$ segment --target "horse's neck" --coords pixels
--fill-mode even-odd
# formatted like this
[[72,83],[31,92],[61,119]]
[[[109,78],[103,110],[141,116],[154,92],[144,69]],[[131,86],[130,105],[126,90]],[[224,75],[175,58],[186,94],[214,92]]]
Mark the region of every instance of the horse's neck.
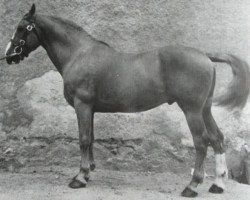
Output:
[[78,53],[78,50],[84,51],[84,48],[88,48],[92,44],[94,40],[88,34],[83,31],[76,31],[70,30],[65,27],[61,24],[57,23],[47,16],[36,16],[36,20],[41,36],[42,44],[51,60],[59,72],[62,73],[65,66],[69,64],[74,56]]

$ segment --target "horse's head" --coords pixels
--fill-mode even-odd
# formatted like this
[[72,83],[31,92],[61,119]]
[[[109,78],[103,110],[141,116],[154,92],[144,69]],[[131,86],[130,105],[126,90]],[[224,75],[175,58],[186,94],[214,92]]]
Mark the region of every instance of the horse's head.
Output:
[[18,63],[25,58],[23,57],[28,57],[29,53],[37,48],[40,44],[36,27],[35,14],[35,5],[33,4],[29,12],[26,14],[24,16],[19,23],[16,30],[6,48],[5,54],[6,56],[6,60],[8,64],[9,64],[13,63],[11,62]]

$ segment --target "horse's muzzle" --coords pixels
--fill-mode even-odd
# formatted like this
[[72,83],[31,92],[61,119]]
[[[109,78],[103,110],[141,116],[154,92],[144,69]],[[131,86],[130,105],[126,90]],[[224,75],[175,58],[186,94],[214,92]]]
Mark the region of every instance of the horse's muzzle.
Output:
[[17,54],[6,58],[6,61],[8,64],[12,64],[13,61],[14,63],[17,64],[20,62],[21,58],[21,56]]

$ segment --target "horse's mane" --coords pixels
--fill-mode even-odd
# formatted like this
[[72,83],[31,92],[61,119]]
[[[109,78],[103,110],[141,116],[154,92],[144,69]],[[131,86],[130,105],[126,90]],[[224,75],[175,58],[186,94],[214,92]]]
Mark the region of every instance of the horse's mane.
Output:
[[82,27],[73,22],[69,20],[65,19],[55,16],[49,16],[50,19],[67,27],[68,29],[81,32],[86,32]]
[[94,38],[88,33],[80,26],[70,20],[65,19],[57,16],[49,16],[50,19],[62,25],[67,27],[69,29],[73,31],[79,32],[84,34],[103,44],[107,46],[111,46],[110,45],[103,41],[98,40]]

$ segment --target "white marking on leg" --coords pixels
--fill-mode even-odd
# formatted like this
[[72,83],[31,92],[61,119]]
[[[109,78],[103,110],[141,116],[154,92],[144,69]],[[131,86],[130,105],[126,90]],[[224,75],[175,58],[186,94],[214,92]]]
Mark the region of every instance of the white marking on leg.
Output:
[[214,184],[223,189],[225,189],[225,185],[222,177],[220,177],[216,176],[216,178],[214,182]]
[[76,180],[77,180],[83,183],[83,184],[87,184],[87,183],[84,177],[86,176],[81,172],[76,176]]
[[224,189],[225,189],[224,179],[227,179],[228,177],[228,171],[226,162],[225,153],[221,154],[215,154],[216,168],[216,175],[215,184],[220,187]]
[[[204,178],[215,177],[213,175],[207,174],[205,170],[204,171]],[[191,173],[190,173],[193,177],[194,172],[194,168],[191,168]]]

